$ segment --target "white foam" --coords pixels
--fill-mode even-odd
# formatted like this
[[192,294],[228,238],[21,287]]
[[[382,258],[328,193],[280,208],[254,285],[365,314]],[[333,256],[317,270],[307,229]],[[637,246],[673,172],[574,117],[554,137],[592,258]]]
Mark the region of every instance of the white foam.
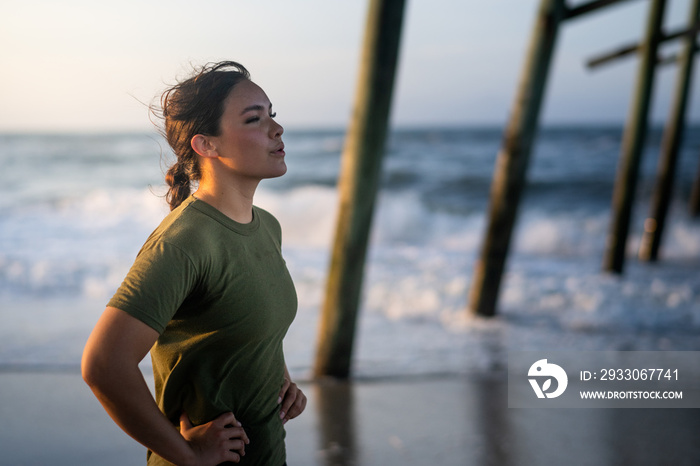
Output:
[[[609,218],[607,213],[523,211],[519,219],[503,284],[498,317],[489,321],[472,317],[466,309],[471,278],[484,228],[484,213],[464,217],[430,209],[415,195],[402,191],[380,192],[369,251],[358,334],[356,368],[359,375],[453,372],[502,367],[507,349],[561,348],[582,349],[697,349],[700,326],[700,276],[696,270],[700,254],[700,225],[682,215],[675,205],[658,265],[645,265],[630,256],[624,277],[615,277],[599,272]],[[0,223],[3,241],[9,241],[0,256],[1,342],[0,362],[34,362],[77,361],[80,346],[73,342],[85,338],[105,301],[119,284],[145,238],[168,211],[163,200],[149,190],[102,190],[64,199],[56,205],[40,204],[14,214],[13,223]],[[311,366],[337,208],[337,193],[333,187],[303,186],[287,191],[261,188],[255,203],[271,211],[282,223],[284,253],[299,294],[300,310],[286,341],[288,364],[298,373],[306,374]],[[631,240],[632,251],[639,240],[641,218],[636,219]],[[32,309],[33,314],[16,314],[13,301]],[[44,311],[36,311],[45,302],[54,303]]]

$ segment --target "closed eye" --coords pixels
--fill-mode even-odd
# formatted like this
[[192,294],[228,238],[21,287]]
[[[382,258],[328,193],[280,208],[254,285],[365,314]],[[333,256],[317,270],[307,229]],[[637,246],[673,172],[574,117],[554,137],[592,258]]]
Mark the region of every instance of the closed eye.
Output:
[[[254,123],[260,120],[260,117],[256,115],[257,116],[252,116],[245,120],[245,124]],[[269,114],[269,117],[273,119],[277,116],[277,112],[273,112]]]

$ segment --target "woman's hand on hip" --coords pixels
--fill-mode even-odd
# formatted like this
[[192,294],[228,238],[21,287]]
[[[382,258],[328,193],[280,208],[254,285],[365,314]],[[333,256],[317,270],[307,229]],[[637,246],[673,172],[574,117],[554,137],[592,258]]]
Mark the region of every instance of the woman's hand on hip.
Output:
[[193,426],[187,414],[183,412],[180,419],[181,434],[190,445],[196,456],[198,465],[216,465],[227,461],[238,463],[245,454],[245,445],[251,443],[244,429],[232,413],[225,413],[208,423],[197,426]]
[[306,407],[307,399],[301,389],[287,376],[285,376],[278,400],[278,404],[281,404],[280,411],[280,418],[284,424],[289,420],[294,418],[300,415]]

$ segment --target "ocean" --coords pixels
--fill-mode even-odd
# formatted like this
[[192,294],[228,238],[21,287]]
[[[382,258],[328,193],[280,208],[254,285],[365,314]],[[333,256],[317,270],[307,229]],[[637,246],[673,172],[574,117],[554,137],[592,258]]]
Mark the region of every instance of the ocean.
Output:
[[[651,194],[662,133],[658,127],[648,133],[633,217],[625,272],[621,277],[600,272],[610,217],[610,205],[623,127],[572,126],[541,129],[533,150],[526,189],[501,290],[498,316],[491,319],[475,318],[466,311],[467,297],[484,230],[491,176],[502,137],[502,128],[486,127],[396,129],[390,134],[368,257],[352,372],[359,377],[453,374],[503,370],[509,351],[544,349],[591,350],[700,350],[700,220],[687,214],[687,201],[700,159],[700,127],[688,128],[679,161],[676,184],[659,263],[638,262],[636,254]],[[0,198],[0,370],[77,370],[86,338],[146,238],[167,212],[163,174],[172,155],[156,132],[127,134],[0,134],[0,162],[4,172]],[[284,254],[299,295],[299,313],[284,343],[289,370],[299,378],[310,375],[337,208],[336,184],[344,138],[343,130],[289,130],[284,134],[289,172],[279,179],[262,181],[255,203],[273,213],[282,223]]]

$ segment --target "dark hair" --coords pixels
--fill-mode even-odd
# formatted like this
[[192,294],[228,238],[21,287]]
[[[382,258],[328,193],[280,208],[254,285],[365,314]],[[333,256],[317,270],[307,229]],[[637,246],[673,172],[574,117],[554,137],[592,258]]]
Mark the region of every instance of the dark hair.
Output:
[[242,64],[231,61],[224,61],[216,63],[209,63],[200,68],[195,68],[192,76],[166,90],[161,97],[159,110],[152,110],[156,116],[163,119],[163,134],[178,159],[167,171],[165,180],[169,187],[166,197],[172,211],[191,194],[191,182],[200,180],[201,174],[197,155],[191,147],[191,139],[198,134],[216,136],[220,135],[220,122],[224,109],[224,101],[234,86],[243,80],[250,80],[250,74]]

